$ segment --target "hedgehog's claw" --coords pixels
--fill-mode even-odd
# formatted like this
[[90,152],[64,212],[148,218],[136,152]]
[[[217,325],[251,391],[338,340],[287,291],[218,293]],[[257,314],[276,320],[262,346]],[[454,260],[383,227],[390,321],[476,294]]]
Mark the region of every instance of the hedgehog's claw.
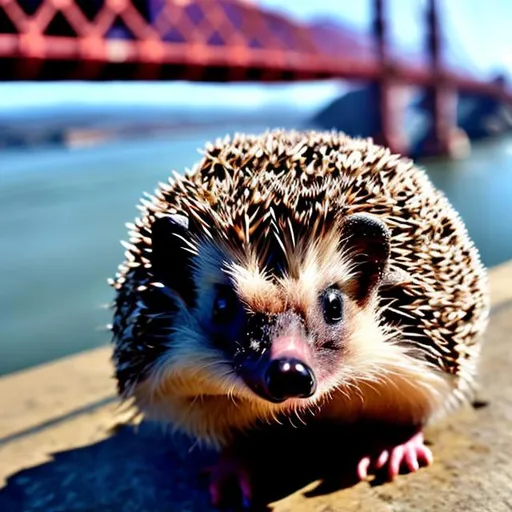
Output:
[[[231,453],[223,453],[216,465],[208,469],[209,477],[209,493],[211,502],[214,507],[218,507],[222,506],[228,502],[234,502],[233,498],[238,497],[244,509],[250,509],[252,502],[252,487],[250,475],[248,470],[241,458]],[[235,495],[230,494],[235,490]]]
[[386,480],[391,481],[399,474],[401,470],[407,470],[407,472],[416,472],[420,467],[430,465],[433,461],[433,456],[430,449],[424,443],[423,433],[419,432],[404,443],[382,451],[374,456],[366,456],[361,459],[357,466],[357,475],[360,480],[366,480],[370,471],[378,472],[383,474]]

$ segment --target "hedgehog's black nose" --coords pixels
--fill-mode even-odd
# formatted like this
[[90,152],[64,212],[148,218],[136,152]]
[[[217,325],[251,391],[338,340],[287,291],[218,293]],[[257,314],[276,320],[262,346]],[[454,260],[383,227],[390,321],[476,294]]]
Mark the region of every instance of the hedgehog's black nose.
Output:
[[311,368],[300,360],[292,358],[280,358],[270,362],[265,374],[265,381],[267,393],[277,402],[283,401],[288,398],[307,398],[313,395],[316,389],[316,380],[313,372]]

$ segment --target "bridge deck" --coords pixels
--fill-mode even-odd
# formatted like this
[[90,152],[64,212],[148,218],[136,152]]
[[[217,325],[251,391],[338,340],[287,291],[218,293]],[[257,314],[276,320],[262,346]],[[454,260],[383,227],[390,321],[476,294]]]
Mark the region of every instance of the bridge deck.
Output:
[[234,0],[195,0],[164,2],[157,0],[136,1],[132,0],[0,0],[0,80],[180,80],[221,82],[256,81],[260,82],[291,81],[336,78],[377,81],[386,76],[407,84],[423,87],[445,82],[457,90],[484,94],[512,104],[512,91],[504,86],[479,79],[465,72],[446,69],[433,74],[427,63],[414,58],[394,54],[391,62],[383,68],[372,40],[340,30],[300,23],[251,3]]
[[[198,467],[205,457],[198,450],[188,453],[170,443],[156,442],[144,427],[137,435],[126,426],[111,432],[116,402],[107,347],[0,379],[0,511],[139,510],[207,510],[205,493],[196,483]],[[488,512],[510,511],[512,507],[512,434],[510,427],[512,412],[512,380],[510,376],[512,357],[509,341],[512,324],[512,262],[492,270],[493,311],[482,363],[482,398],[490,405],[476,409],[463,409],[443,424],[428,432],[436,458],[433,466],[416,474],[400,477],[395,483],[378,486],[362,484],[326,495],[306,498],[303,490],[275,502],[275,511],[316,511],[357,510],[363,512],[383,512],[408,510]]]

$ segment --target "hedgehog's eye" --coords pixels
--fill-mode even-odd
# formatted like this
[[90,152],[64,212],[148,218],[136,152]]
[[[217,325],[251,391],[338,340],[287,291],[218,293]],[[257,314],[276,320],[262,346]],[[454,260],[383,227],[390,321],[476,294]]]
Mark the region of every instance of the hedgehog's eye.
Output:
[[341,293],[338,289],[334,288],[329,288],[323,293],[322,300],[322,304],[324,317],[325,321],[329,324],[333,324],[337,323],[341,321],[343,316],[343,301]]
[[235,294],[232,289],[227,286],[219,286],[217,289],[213,305],[212,318],[213,323],[220,325],[225,325],[230,323],[235,319],[238,310],[237,305],[237,300]]

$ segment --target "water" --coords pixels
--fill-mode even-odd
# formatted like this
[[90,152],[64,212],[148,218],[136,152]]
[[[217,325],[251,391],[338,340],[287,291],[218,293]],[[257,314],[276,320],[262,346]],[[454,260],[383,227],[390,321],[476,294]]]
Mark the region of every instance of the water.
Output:
[[[151,192],[159,181],[165,181],[171,169],[182,170],[198,159],[197,149],[207,140],[222,133],[211,131],[140,142],[132,141],[85,149],[54,148],[3,152],[0,157],[0,375],[108,343],[109,333],[102,327],[111,320],[105,306],[113,296],[105,280],[113,275],[124,254],[118,240],[125,237],[124,223],[138,215],[135,206],[143,190]],[[461,213],[487,265],[495,265],[512,257],[512,227],[509,202],[512,192],[512,139],[502,139],[476,147],[467,161],[452,163],[430,161],[427,168],[435,184],[444,190]],[[249,126],[245,130],[262,131],[263,126]]]
[[451,162],[441,161],[428,163],[424,166],[433,182],[437,187],[444,191],[465,222],[470,235],[479,249],[485,264],[490,267],[512,258],[512,136],[477,144],[473,147],[471,156],[465,160]]

